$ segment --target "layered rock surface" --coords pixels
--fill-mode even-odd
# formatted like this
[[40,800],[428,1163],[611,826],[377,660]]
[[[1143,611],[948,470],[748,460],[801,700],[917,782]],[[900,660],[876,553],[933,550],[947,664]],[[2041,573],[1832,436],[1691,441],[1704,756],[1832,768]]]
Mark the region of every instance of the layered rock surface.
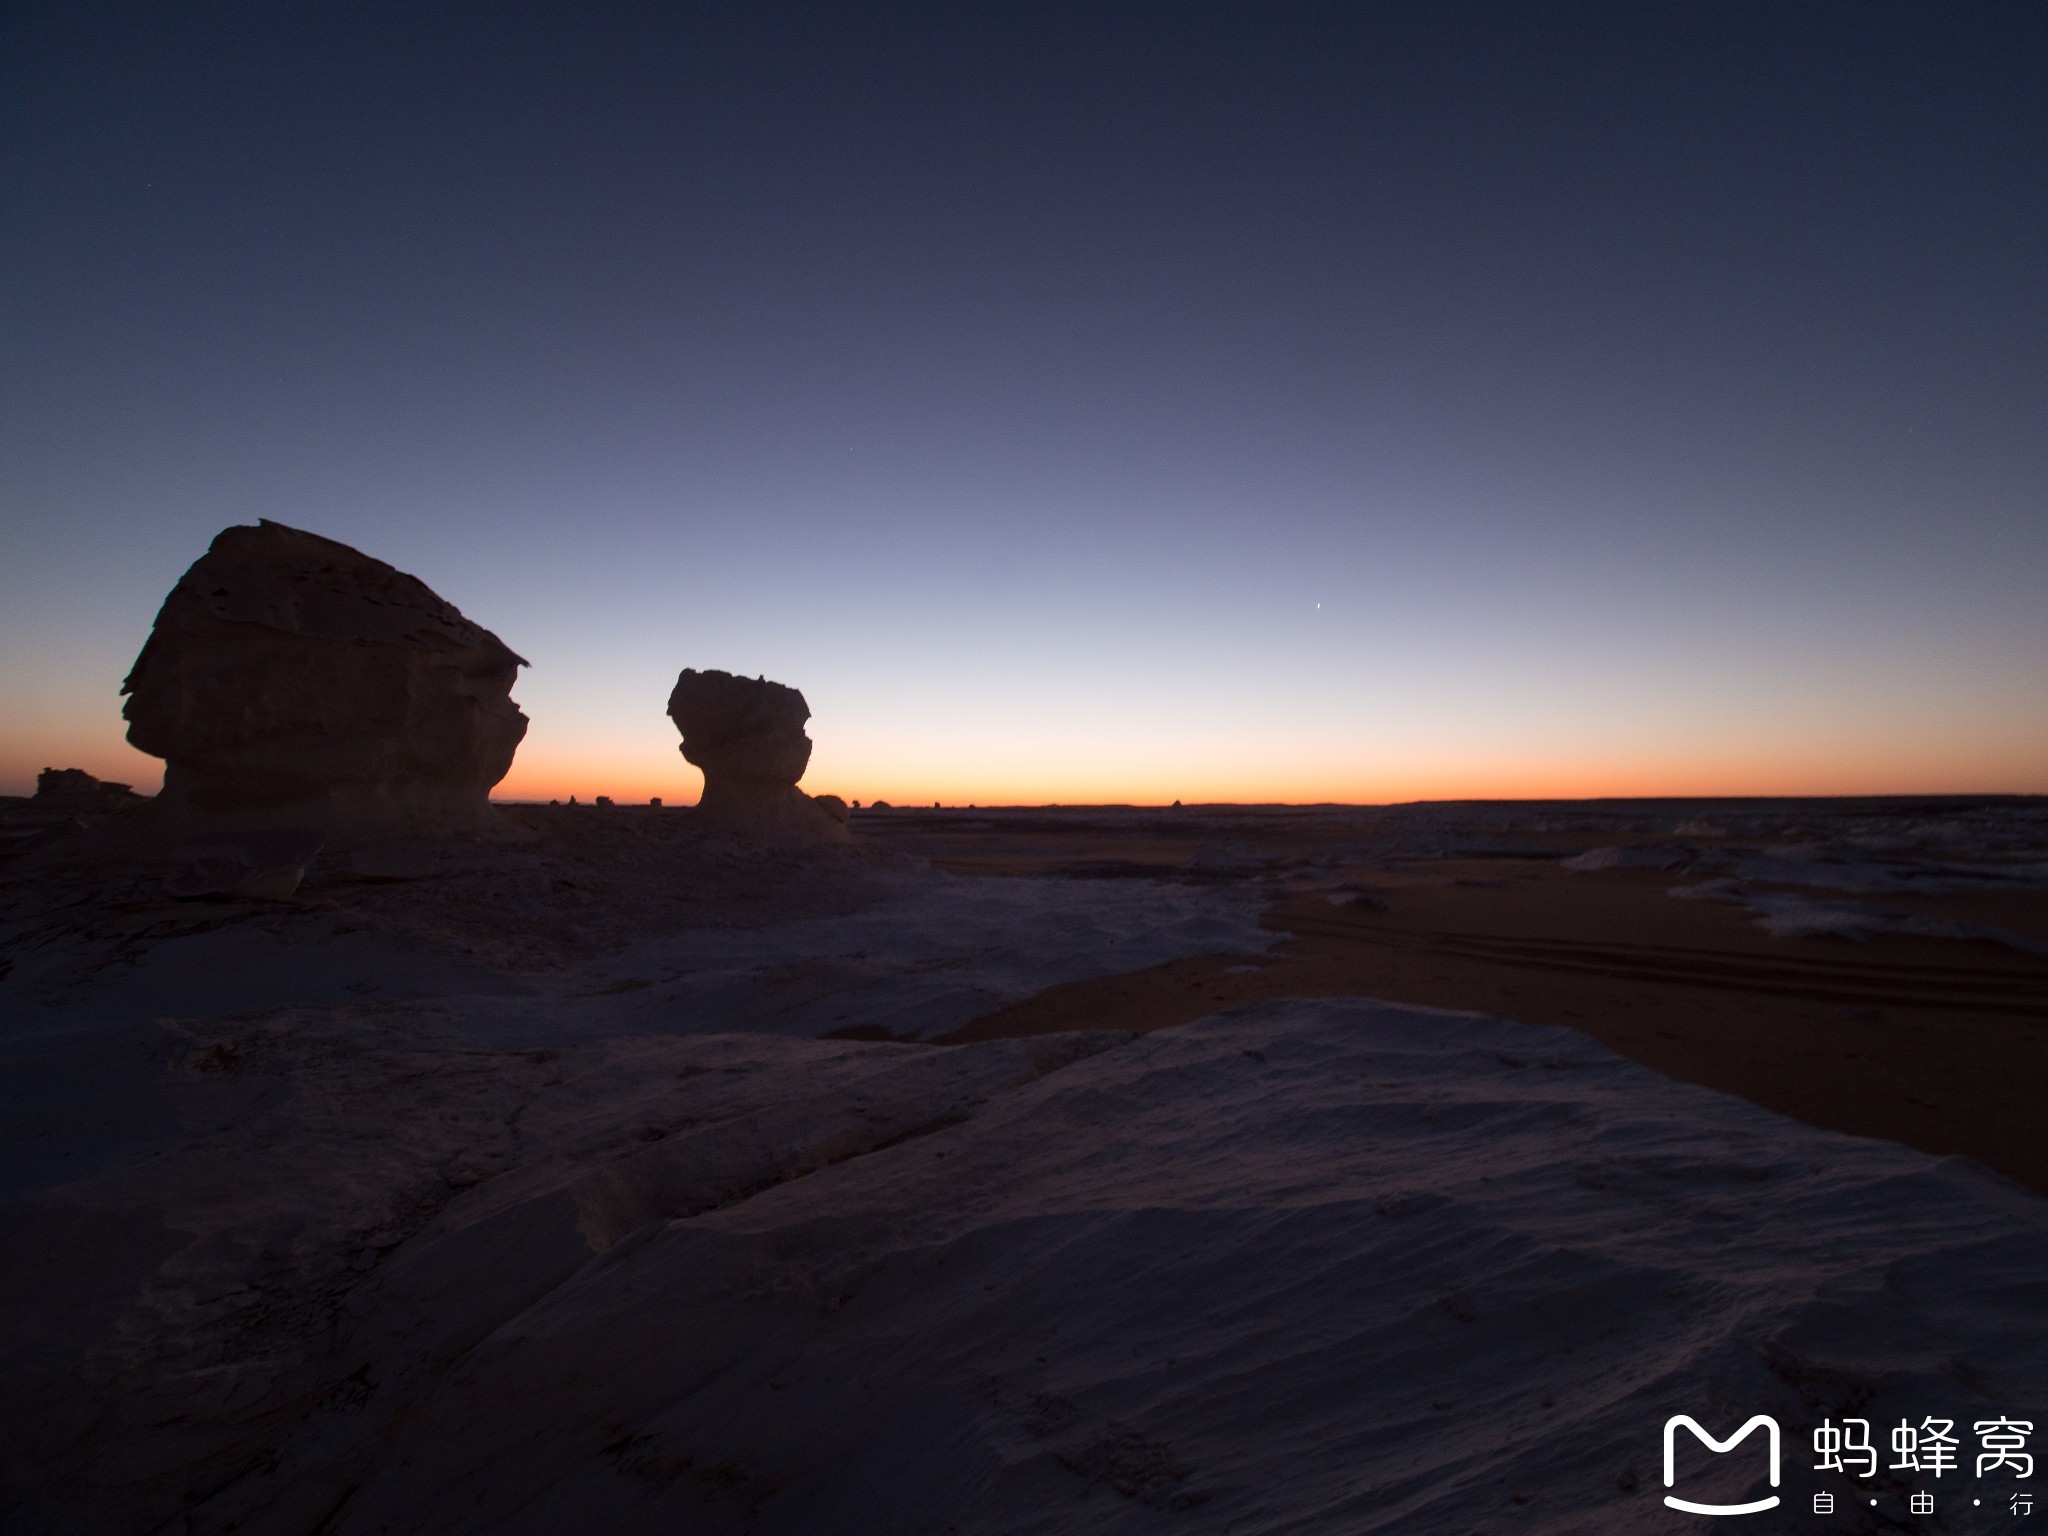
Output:
[[458,826],[479,824],[488,814],[488,792],[508,771],[528,720],[508,696],[522,658],[414,577],[338,542],[267,520],[224,530],[170,592],[124,687],[130,744],[167,761],[159,814],[181,829],[281,826]]
[[[1273,1001],[1149,1035],[1065,1034],[946,1047],[734,1034],[561,1035],[545,1050],[445,1032],[445,1014],[357,1004],[168,1022],[157,1054],[183,1102],[206,1105],[207,1134],[13,1205],[0,1274],[0,1476],[15,1529],[64,1532],[433,1533],[841,1536],[954,1530],[992,1536],[1241,1532],[1629,1536],[1676,1530],[1660,1500],[1657,1426],[1683,1411],[1726,1433],[1751,1411],[1772,1414],[1796,1447],[1825,1419],[2026,1416],[2048,1362],[2048,1205],[1968,1162],[1811,1129],[1620,1059],[1573,1031],[1345,998]],[[1771,1492],[1757,1455],[1686,1470],[1691,1497],[1737,1503]],[[1790,1511],[1847,1482],[1787,1456],[1782,1494]],[[1904,1485],[1886,1484],[1883,1513],[1830,1529],[1903,1530]]]
[[686,760],[703,770],[705,782],[698,809],[700,816],[752,837],[820,842],[845,838],[846,807],[835,795],[814,799],[797,789],[813,746],[804,729],[810,713],[801,691],[762,678],[748,679],[722,671],[684,669],[671,693],[667,712],[684,738],[679,749]]

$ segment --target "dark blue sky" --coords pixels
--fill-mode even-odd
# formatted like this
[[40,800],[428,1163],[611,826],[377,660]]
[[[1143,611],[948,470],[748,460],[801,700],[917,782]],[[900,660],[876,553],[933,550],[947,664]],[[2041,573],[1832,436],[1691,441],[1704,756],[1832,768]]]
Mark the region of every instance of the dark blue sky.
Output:
[[219,526],[267,515],[349,541],[420,575],[536,662],[517,692],[537,723],[508,789],[688,793],[660,703],[683,664],[769,673],[805,688],[818,715],[812,788],[907,798],[1383,797],[1487,791],[2048,788],[2048,11],[2038,6],[477,6],[111,7],[13,5],[0,32],[0,516],[6,520],[2,791],[57,756],[146,781],[150,764],[120,746],[116,687],[165,589]]

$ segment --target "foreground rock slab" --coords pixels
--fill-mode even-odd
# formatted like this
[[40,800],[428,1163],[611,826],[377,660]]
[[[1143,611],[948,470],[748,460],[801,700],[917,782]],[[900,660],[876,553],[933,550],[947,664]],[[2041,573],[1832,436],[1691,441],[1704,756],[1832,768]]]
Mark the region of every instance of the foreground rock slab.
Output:
[[[733,1036],[619,1038],[560,1050],[489,1053],[436,1040],[429,1012],[298,1010],[185,1025],[174,1064],[215,1097],[213,1125],[175,1154],[14,1207],[9,1285],[7,1317],[44,1316],[11,1349],[5,1470],[18,1507],[57,1529],[276,1532],[1007,1532],[1278,1531],[1611,1533],[1666,1530],[1658,1429],[1675,1412],[1721,1428],[1769,1412],[1797,1447],[1823,1418],[2026,1417],[2048,1368],[2048,1204],[1968,1163],[1814,1130],[1639,1068],[1572,1031],[1348,999],[1270,1003],[1148,1036],[1059,1036],[948,1048]],[[1730,1457],[1687,1492],[1728,1502],[1755,1494],[1764,1465]],[[1806,1509],[1825,1479],[1786,1457],[1786,1511]]]

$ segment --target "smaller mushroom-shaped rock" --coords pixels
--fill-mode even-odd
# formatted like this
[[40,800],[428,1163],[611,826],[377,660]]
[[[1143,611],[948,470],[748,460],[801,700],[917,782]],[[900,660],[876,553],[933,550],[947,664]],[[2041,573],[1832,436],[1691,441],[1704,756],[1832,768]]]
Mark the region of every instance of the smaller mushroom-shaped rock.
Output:
[[671,693],[667,712],[682,735],[681,754],[704,773],[704,788],[697,811],[705,820],[758,840],[812,842],[837,841],[847,836],[843,810],[805,795],[796,786],[808,763],[812,745],[803,728],[810,712],[801,691],[764,679],[749,679],[722,671],[684,669]]

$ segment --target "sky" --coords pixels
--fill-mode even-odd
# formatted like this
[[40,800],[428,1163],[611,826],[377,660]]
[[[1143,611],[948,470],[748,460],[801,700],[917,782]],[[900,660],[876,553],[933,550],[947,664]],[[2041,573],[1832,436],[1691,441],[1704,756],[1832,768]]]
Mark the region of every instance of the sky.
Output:
[[806,789],[901,803],[1300,801],[1599,795],[2048,792],[2048,8],[2033,4],[1200,5],[354,4],[15,4],[0,25],[0,794],[64,765],[153,789],[162,765],[125,745],[117,691],[168,588],[222,527],[267,517],[344,541],[416,575],[530,660],[513,693],[533,722],[501,797],[696,797],[663,705],[683,666],[762,674],[805,691],[815,746]]

